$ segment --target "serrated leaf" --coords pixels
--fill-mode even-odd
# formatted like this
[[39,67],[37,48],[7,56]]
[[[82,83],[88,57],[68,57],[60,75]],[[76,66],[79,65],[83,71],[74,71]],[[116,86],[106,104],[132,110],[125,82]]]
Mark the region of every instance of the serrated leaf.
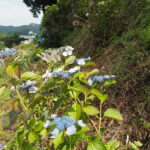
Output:
[[90,76],[95,75],[99,73],[99,69],[96,69],[92,70],[92,71],[88,73],[86,77],[88,78]]
[[72,56],[68,57],[65,61],[65,65],[67,65],[74,61],[76,58],[73,54]]
[[107,80],[106,82],[105,80],[104,86],[109,86],[117,83],[116,80]]
[[76,104],[73,104],[71,109],[73,110],[67,114],[70,116],[70,117],[76,119],[74,120],[78,120],[80,118],[82,109],[80,105],[78,103],[74,103]]
[[117,150],[120,144],[120,142],[116,140],[111,140],[107,143],[106,148],[107,146],[107,150]]
[[57,148],[63,141],[63,132],[60,132],[57,136],[53,141],[55,149],[57,149]]
[[123,120],[123,118],[120,112],[116,109],[112,108],[108,108],[104,113],[104,117],[113,118],[111,119],[119,120]]
[[28,137],[28,141],[30,144],[35,142],[35,141],[39,139],[38,135],[33,131],[31,131],[30,133],[29,131]]
[[70,88],[77,92],[90,94],[91,93],[89,88],[86,84],[79,82],[75,82],[73,86],[69,86]]
[[31,72],[26,72],[22,74],[21,77],[22,80],[39,80],[41,77],[35,73]]
[[44,128],[40,133],[40,135],[43,137],[41,138],[45,138],[47,135],[48,134],[46,129]]
[[99,112],[97,108],[93,106],[86,106],[88,107],[84,107],[83,110],[87,115],[97,115]]
[[17,140],[19,143],[20,144],[24,143],[23,142],[24,136],[25,138],[24,131],[20,131],[22,132],[19,132],[17,136]]
[[89,141],[88,144],[87,150],[107,150],[104,143],[100,140],[96,139]]
[[43,124],[44,123],[40,122],[39,123],[35,125],[34,130],[34,131],[38,132],[42,130],[43,128]]
[[10,65],[6,68],[6,72],[9,77],[19,80],[21,71],[20,72],[20,68],[19,65]]

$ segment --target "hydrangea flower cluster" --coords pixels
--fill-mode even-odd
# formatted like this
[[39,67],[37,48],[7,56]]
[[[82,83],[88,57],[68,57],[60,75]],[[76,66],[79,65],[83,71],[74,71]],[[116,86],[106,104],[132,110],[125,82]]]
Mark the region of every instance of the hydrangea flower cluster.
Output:
[[92,76],[88,78],[88,84],[91,85],[95,82],[97,81],[98,82],[102,82],[106,79],[114,78],[116,76],[114,75],[105,75],[103,76]]
[[16,54],[17,50],[16,52],[16,49],[7,49],[9,50],[1,51],[0,54],[0,58],[5,58],[10,56]]
[[28,80],[27,82],[26,80],[26,83],[19,87],[16,87],[20,90],[24,90],[28,89],[29,91],[29,93],[36,93],[37,89],[34,85],[36,84],[36,81],[32,81]]
[[85,65],[86,62],[91,60],[91,58],[89,57],[87,58],[80,58],[75,60],[70,63],[71,64],[77,63],[79,65]]
[[[77,123],[78,125],[82,127],[87,126],[82,122],[84,121],[80,120],[77,121],[67,116],[59,117],[58,118],[56,114],[55,114],[50,117],[54,120],[51,121],[57,126],[56,127],[51,133],[52,136],[50,137],[53,138],[57,137],[57,135],[58,135],[60,131],[62,131],[66,129],[66,132],[64,132],[68,135],[71,135],[75,133],[76,132],[76,128],[75,124]],[[47,120],[44,125],[45,128],[48,128],[50,125],[50,121],[48,120]]]
[[64,71],[62,72],[63,67],[58,69],[59,70],[51,72],[48,68],[46,71],[46,72],[42,77],[47,79],[50,78],[54,77],[55,76],[59,76],[66,79],[73,75],[75,72],[80,71],[80,66],[75,66],[77,67],[72,68],[67,71]]
[[71,46],[64,46],[66,47],[61,47],[57,49],[49,49],[45,50],[45,52],[51,54],[55,52],[56,53],[59,55],[62,54],[64,56],[68,56],[72,55],[74,48]]

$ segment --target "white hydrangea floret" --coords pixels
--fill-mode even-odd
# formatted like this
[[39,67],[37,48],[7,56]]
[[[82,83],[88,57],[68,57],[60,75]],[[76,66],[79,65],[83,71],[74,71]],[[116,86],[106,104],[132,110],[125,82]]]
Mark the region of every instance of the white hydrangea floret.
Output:
[[51,121],[47,120],[46,121],[44,124],[44,128],[48,128],[50,126],[50,122]]
[[37,89],[37,87],[33,86],[29,88],[29,93],[36,93]]
[[57,114],[52,114],[51,117],[52,119],[57,118]]
[[59,133],[59,129],[55,128],[51,133],[52,134],[51,138],[56,138]]
[[68,127],[66,131],[67,136],[68,135],[71,135],[75,133],[76,132],[76,128],[73,124],[72,126]]
[[82,120],[78,120],[77,122],[79,126],[84,127],[87,125],[85,124],[84,124]]
[[76,66],[76,67],[69,69],[69,72],[74,73],[80,70],[80,66]]

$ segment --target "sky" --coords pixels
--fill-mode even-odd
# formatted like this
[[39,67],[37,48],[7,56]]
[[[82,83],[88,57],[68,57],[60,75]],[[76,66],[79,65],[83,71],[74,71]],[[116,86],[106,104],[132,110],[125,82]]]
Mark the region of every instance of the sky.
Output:
[[29,6],[28,8],[22,1],[24,0],[0,0],[0,25],[6,25],[4,26],[12,25],[14,26],[27,25],[31,23],[37,23],[39,24],[41,22],[42,14],[38,17],[40,18],[34,18],[32,14],[29,10]]

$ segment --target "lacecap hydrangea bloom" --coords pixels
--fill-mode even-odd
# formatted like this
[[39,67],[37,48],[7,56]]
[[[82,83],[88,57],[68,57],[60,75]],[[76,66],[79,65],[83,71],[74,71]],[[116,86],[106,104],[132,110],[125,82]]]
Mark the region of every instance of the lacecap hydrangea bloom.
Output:
[[29,92],[30,93],[36,93],[37,89],[34,85],[36,84],[36,81],[32,81],[28,80],[27,82],[26,80],[26,83],[19,87],[16,87],[20,90],[27,90],[28,88]]
[[116,78],[115,77],[115,75],[105,75],[103,76],[92,76],[88,78],[88,84],[91,85],[95,82],[102,82],[106,79]]
[[[84,121],[80,120],[77,121],[72,118],[71,118],[67,116],[59,117],[58,118],[56,114],[54,114],[50,117],[52,118],[52,122],[56,125],[56,127],[51,133],[51,138],[54,138],[58,136],[56,135],[58,135],[60,131],[62,131],[66,129],[66,132],[64,132],[68,135],[71,135],[75,133],[76,131],[76,123],[80,126],[82,127],[87,126],[82,122]],[[44,125],[44,126],[46,129],[49,125],[50,127],[50,121],[49,123],[48,119]]]

